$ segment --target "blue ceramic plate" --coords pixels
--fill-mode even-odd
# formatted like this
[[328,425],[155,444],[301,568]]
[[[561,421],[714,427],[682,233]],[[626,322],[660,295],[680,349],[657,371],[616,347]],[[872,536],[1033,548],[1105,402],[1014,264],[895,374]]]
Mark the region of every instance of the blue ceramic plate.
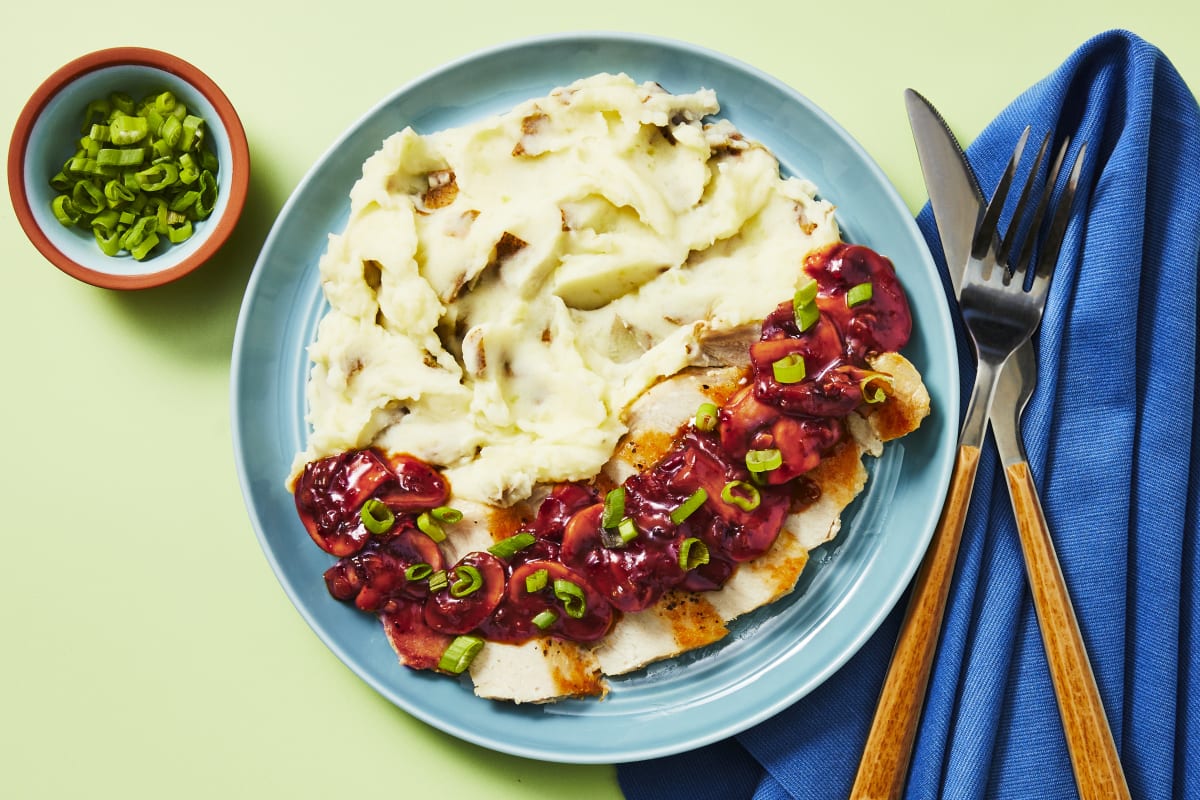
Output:
[[[445,732],[488,748],[543,760],[580,763],[632,761],[683,751],[730,736],[776,713],[818,686],[859,648],[887,614],[914,573],[934,527],[950,474],[958,416],[958,379],[952,329],[942,287],[923,239],[899,196],[863,150],[823,112],[791,88],[735,60],[682,43],[632,35],[581,34],[526,40],[475,55],[433,72],[386,98],[347,131],[305,177],[282,211],[259,257],[241,310],[232,366],[232,409],[237,465],[245,500],[262,546],[285,591],[317,634],[358,675],[397,706]],[[726,641],[612,681],[607,700],[568,701],[546,706],[517,706],[475,698],[466,682],[400,668],[376,620],[328,597],[321,575],[332,559],[313,545],[298,520],[284,480],[306,436],[304,414],[305,350],[325,309],[316,266],[328,233],[342,230],[348,216],[348,194],[365,161],[387,136],[409,124],[421,133],[467,123],[593,73],[626,71],[638,81],[657,81],[673,93],[715,88],[724,117],[777,154],[786,172],[810,178],[836,205],[845,237],[892,257],[910,297],[916,327],[906,353],[927,379],[935,412],[917,432],[892,446],[871,468],[869,488],[846,512],[841,536],[815,554],[794,595],[737,621]]]

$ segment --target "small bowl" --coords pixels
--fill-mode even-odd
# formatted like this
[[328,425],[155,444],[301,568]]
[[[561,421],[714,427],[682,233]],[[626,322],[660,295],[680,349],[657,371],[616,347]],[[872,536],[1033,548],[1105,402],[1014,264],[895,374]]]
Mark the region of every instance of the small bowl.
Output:
[[[210,258],[229,237],[244,207],[249,182],[250,162],[245,130],[229,99],[209,77],[184,60],[160,51],[132,46],[99,50],[72,61],[53,73],[35,92],[18,117],[8,155],[8,182],[10,194],[20,224],[36,248],[59,269],[82,281],[105,288],[129,290],[162,285],[192,272]],[[102,253],[89,230],[61,225],[50,208],[57,193],[48,182],[77,148],[84,111],[89,102],[120,91],[137,98],[165,90],[171,91],[188,109],[204,119],[209,143],[218,160],[216,205],[210,217],[194,224],[193,234],[185,241],[160,248],[141,262],[126,253],[111,257]]]

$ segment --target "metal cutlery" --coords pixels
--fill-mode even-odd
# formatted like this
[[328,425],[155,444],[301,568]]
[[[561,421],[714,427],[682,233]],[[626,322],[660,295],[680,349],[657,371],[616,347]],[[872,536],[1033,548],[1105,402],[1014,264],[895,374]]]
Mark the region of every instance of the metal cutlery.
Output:
[[1044,140],[1023,189],[1010,227],[1002,240],[998,235],[998,223],[1028,135],[1026,128],[992,199],[975,228],[960,287],[960,308],[977,355],[978,371],[959,439],[959,447],[946,502],[928,552],[915,579],[910,600],[850,798],[900,797],[924,700],[986,428],[1002,368],[1011,354],[1028,341],[1039,323],[1058,249],[1063,237],[1082,162],[1082,152],[1076,160],[1067,187],[1058,198],[1028,291],[1025,279],[1065,149],[1061,150],[1028,227],[1029,232],[1019,252],[1016,247],[1026,206],[1033,195],[1040,165],[1050,140]]
[[[1037,384],[1037,362],[1031,340],[1020,347],[1002,368],[990,421],[1018,519],[1031,586],[1044,587],[1034,595],[1046,648],[1054,660],[1053,673],[1057,696],[1071,707],[1060,710],[1082,797],[1130,797],[1128,789],[1062,575],[1049,534],[1032,523],[1044,519],[1031,477],[1020,432],[1021,415]],[[951,130],[930,102],[913,90],[907,90],[905,100],[922,169],[948,265],[966,262],[970,239],[984,208],[982,194],[968,163]],[[957,292],[961,276],[953,271],[950,276]],[[1010,475],[1015,465],[1023,464],[1023,474]],[[1065,625],[1053,625],[1051,619],[1061,620]],[[1084,703],[1064,698],[1083,698]]]

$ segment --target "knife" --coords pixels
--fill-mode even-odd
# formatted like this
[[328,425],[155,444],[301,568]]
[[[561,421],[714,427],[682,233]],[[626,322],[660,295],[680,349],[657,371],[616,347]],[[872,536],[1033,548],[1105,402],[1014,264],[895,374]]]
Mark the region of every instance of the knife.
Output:
[[969,259],[973,235],[982,217],[986,204],[976,178],[957,140],[942,116],[927,99],[914,90],[906,89],[905,101],[919,159],[952,284],[957,296],[960,286],[962,268]]
[[[1027,567],[1078,786],[1082,798],[1128,798],[1130,794],[1066,586],[1028,465],[1020,427],[1021,416],[1036,383],[1037,363],[1032,341],[1028,340],[1010,357],[1001,370],[990,420],[1000,460],[1005,468]],[[905,101],[927,189],[954,290],[958,294],[963,268],[969,258],[971,241],[986,205],[974,174],[949,126],[928,100],[911,89],[905,92]]]
[[[926,98],[914,90],[906,89],[905,102],[921,167],[955,295],[960,289],[962,269],[969,257],[973,235],[982,217],[986,204],[977,180],[959,143],[942,116]],[[1023,392],[1021,374],[1036,374],[1037,365],[1032,342],[1027,340],[1002,368],[990,419],[1001,461],[1007,467],[1027,460],[1020,429],[1020,417],[1032,393],[1033,381]]]
[[[958,453],[945,504],[928,549],[913,582],[908,603],[849,798],[853,800],[893,800],[903,793],[932,668],[979,454],[978,447],[961,446]],[[918,93],[908,90],[906,99],[923,173],[931,195],[936,221],[956,295],[970,255],[972,240],[986,207],[976,180],[956,140],[940,116]],[[1002,367],[998,375],[1002,380],[1006,370]]]

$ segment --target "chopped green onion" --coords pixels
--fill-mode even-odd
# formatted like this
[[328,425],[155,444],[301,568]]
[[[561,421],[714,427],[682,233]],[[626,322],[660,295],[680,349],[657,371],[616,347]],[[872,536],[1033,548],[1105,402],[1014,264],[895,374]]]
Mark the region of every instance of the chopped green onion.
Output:
[[800,332],[804,332],[808,330],[819,321],[820,316],[820,312],[815,303],[809,303],[795,310],[795,321]]
[[185,153],[180,157],[179,164],[179,180],[183,183],[189,185],[196,181],[201,173],[201,169],[190,153]]
[[65,195],[60,195],[53,200],[51,204],[52,211],[60,223],[66,226],[70,226],[77,223],[82,216],[69,196]]
[[679,565],[686,571],[690,571],[710,562],[710,555],[707,545],[701,540],[695,537],[687,537],[681,544],[679,554]]
[[107,238],[114,234],[119,224],[119,216],[116,211],[111,209],[95,216],[92,221],[91,225],[94,231],[97,231]]
[[772,471],[782,466],[782,456],[780,450],[772,448],[773,449],[749,450],[746,455],[745,462],[748,469],[752,474]]
[[706,502],[707,498],[707,492],[703,488],[699,488],[680,505],[671,512],[670,517],[673,524],[680,525]]
[[455,581],[450,587],[450,592],[453,597],[460,598],[468,596],[482,587],[483,581],[482,576],[478,569],[468,564],[460,564],[454,568]]
[[777,382],[787,384],[798,383],[806,377],[806,367],[804,359],[800,354],[792,353],[773,362],[772,367],[774,377]]
[[122,115],[113,118],[109,125],[110,143],[117,145],[129,145],[139,142],[146,137],[150,130],[148,121],[145,117],[137,116]]
[[814,302],[817,295],[819,286],[816,280],[810,277],[805,277],[796,289],[794,297],[794,306],[798,308]]
[[395,521],[394,513],[384,502],[376,498],[369,498],[360,509],[360,517],[363,524],[370,532],[377,535],[386,533],[393,525]]
[[91,181],[82,180],[75,184],[71,197],[76,207],[85,214],[94,215],[105,209],[107,205],[103,190]]
[[436,520],[449,524],[454,524],[461,521],[464,518],[462,512],[449,506],[440,506],[431,510],[430,513]]
[[446,588],[449,584],[448,576],[446,570],[438,570],[430,573],[428,580],[428,588],[431,593],[437,592]]
[[430,564],[423,562],[418,562],[408,566],[405,570],[405,576],[408,581],[419,581],[427,579],[433,574],[433,570]]
[[120,167],[140,165],[143,161],[145,154],[143,150],[139,149],[103,148],[98,151],[96,158],[99,166],[115,166]]
[[819,318],[819,311],[815,303],[815,299],[818,293],[818,282],[810,277],[806,277],[796,290],[793,299],[793,306],[794,318],[798,328],[802,332],[808,330]]
[[563,602],[566,613],[573,619],[580,619],[585,615],[587,606],[586,598],[581,587],[571,581],[563,579],[556,579],[553,584],[555,597]]
[[173,243],[178,243],[184,241],[190,237],[193,231],[192,222],[184,216],[178,219],[169,221],[166,227],[166,231],[169,241]]
[[93,234],[98,246],[105,255],[113,256],[120,252],[121,247],[120,242],[121,237],[120,233],[116,231],[108,232],[103,231],[98,227],[93,227]]
[[146,258],[158,243],[160,239],[155,232],[149,232],[141,241],[130,245],[126,244],[124,239],[122,242],[134,259],[140,261]]
[[102,98],[88,103],[84,115],[84,123],[80,133],[87,133],[96,122],[109,119],[113,108],[112,104],[108,98]]
[[624,517],[625,509],[625,487],[617,487],[606,494],[601,521],[601,526],[605,528],[616,528]]
[[195,208],[199,219],[206,219],[215,208],[217,193],[217,185],[211,170],[204,169],[199,176],[198,181],[200,188],[200,197],[196,202]]
[[488,552],[497,557],[507,559],[533,544],[536,540],[533,534],[526,532],[522,532],[496,542],[493,546],[488,548]]
[[542,630],[546,630],[557,621],[558,615],[552,610],[546,609],[534,616],[532,622],[535,626]]
[[620,520],[617,526],[618,535],[622,543],[627,543],[638,537],[639,532],[635,522],[630,517],[625,517]]
[[873,293],[872,285],[870,281],[857,284],[849,289],[846,295],[846,302],[848,307],[855,307],[872,299]]
[[[62,225],[91,229],[102,252],[115,257],[125,251],[138,260],[149,257],[162,239],[176,245],[192,237],[196,222],[208,218],[215,210],[218,193],[216,156],[205,144],[204,120],[188,112],[187,107],[170,91],[149,95],[138,104],[127,94],[115,92],[87,104],[75,153],[49,181],[56,194],[50,208]],[[166,205],[155,212],[142,213],[148,192],[164,200]],[[116,226],[106,221],[97,227],[94,219],[110,210],[120,212]],[[129,234],[140,218],[158,215],[156,227],[142,226],[138,233]],[[177,202],[181,195],[190,193],[185,201]],[[163,207],[179,215],[171,217]]]
[[173,93],[169,91],[165,91],[154,98],[155,108],[159,113],[167,114],[174,110],[176,105],[176,99]]
[[437,668],[441,671],[453,674],[460,674],[467,669],[475,657],[484,645],[484,640],[476,636],[462,635],[456,637],[446,649],[440,658]]
[[876,381],[887,384],[889,386],[894,386],[894,377],[885,373],[875,372],[871,372],[861,379],[859,386],[865,402],[873,404],[883,402],[887,396],[881,387],[875,385],[873,393],[870,391],[872,383]]
[[446,534],[439,524],[432,517],[429,512],[422,512],[417,519],[417,525],[420,531],[424,533],[435,542],[439,543],[445,540]]
[[734,505],[747,512],[752,511],[760,505],[761,497],[757,488],[751,484],[744,481],[737,480],[726,483],[721,492],[721,498],[724,502]]
[[170,163],[158,163],[144,170],[134,173],[139,185],[144,191],[153,192],[159,191],[177,182],[178,178],[178,167]]
[[195,140],[203,135],[202,119],[193,115],[186,115],[183,121],[183,129],[181,141],[182,148],[186,150],[191,149]]
[[169,116],[164,121],[159,132],[161,139],[168,147],[173,149],[178,146],[182,135],[182,125],[178,119],[174,116]]
[[528,593],[537,593],[546,587],[549,577],[549,570],[542,568],[525,577],[525,588]]
[[128,203],[134,199],[134,192],[124,185],[122,181],[118,179],[112,179],[105,183],[104,192],[107,203],[109,207],[114,209],[120,206]]
[[135,111],[135,103],[133,99],[129,94],[122,92],[114,92],[110,94],[107,102],[111,104],[110,108],[123,114],[133,114]]
[[716,405],[710,402],[705,402],[700,405],[696,414],[694,423],[697,430],[704,431],[712,431],[717,427],[719,410]]

